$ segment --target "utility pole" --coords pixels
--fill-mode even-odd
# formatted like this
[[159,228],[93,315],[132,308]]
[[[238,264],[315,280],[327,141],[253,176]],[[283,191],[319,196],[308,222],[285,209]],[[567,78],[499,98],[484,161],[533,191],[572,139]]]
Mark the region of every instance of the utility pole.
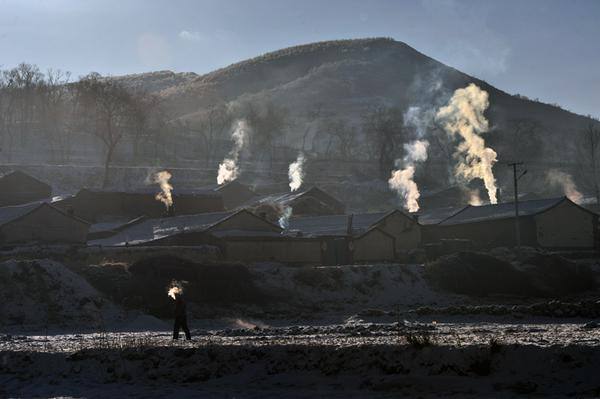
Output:
[[515,217],[515,233],[517,254],[520,255],[521,249],[521,241],[520,228],[519,213],[518,190],[518,181],[521,177],[527,173],[527,169],[519,176],[517,176],[517,167],[523,164],[523,162],[514,162],[507,165],[512,166],[513,170],[514,188],[514,195]]

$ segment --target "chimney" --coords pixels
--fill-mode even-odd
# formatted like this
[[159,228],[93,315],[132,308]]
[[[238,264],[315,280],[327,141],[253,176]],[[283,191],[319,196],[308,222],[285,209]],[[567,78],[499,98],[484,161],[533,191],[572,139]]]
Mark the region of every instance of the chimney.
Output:
[[168,207],[167,212],[168,217],[172,217],[175,216],[174,204],[172,204]]
[[347,232],[346,232],[348,236],[352,236],[353,224],[353,214],[349,214],[348,216],[347,223]]

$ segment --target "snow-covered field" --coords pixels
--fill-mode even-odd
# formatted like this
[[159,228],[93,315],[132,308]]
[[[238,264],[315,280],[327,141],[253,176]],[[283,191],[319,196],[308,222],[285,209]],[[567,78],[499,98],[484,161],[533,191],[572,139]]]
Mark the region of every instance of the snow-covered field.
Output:
[[600,305],[596,291],[573,297],[568,302],[502,297],[474,298],[438,291],[429,285],[419,265],[371,265],[331,267],[291,267],[273,264],[252,265],[249,269],[257,293],[269,300],[250,304],[218,305],[189,303],[188,310],[194,340],[172,342],[170,335],[170,322],[111,301],[107,295],[90,284],[78,269],[55,260],[23,258],[0,262],[0,397],[152,398],[175,397],[230,398],[288,398],[439,397],[512,397],[531,394],[541,397],[600,397],[600,327]]
[[274,397],[397,397],[401,395],[428,397],[451,394],[457,397],[512,397],[524,394],[535,394],[545,397],[597,397],[600,393],[600,382],[597,371],[600,364],[600,328],[580,320],[561,323],[556,320],[538,320],[533,323],[516,321],[508,317],[492,319],[482,322],[474,318],[438,320],[424,319],[396,322],[370,322],[353,315],[340,324],[285,325],[256,327],[254,322],[242,320],[228,321],[247,328],[194,329],[192,341],[171,341],[169,331],[154,331],[82,334],[44,334],[4,335],[0,340],[0,397],[208,397],[253,398]]

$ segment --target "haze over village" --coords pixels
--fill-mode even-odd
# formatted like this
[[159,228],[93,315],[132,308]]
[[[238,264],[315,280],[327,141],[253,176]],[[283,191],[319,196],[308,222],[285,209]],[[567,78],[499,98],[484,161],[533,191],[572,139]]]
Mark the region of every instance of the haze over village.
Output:
[[255,1],[98,2],[0,0],[0,250],[0,397],[234,397],[238,398],[371,397],[519,397],[525,395],[592,398],[600,395],[597,371],[600,364],[600,268],[598,223],[600,211],[600,25],[600,5],[593,1],[335,1],[327,2]]

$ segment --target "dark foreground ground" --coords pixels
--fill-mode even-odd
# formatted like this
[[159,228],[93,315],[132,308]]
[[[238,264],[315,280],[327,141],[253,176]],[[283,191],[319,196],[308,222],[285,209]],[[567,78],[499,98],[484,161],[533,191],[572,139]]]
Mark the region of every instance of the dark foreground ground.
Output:
[[443,320],[419,318],[407,321],[349,319],[342,323],[311,325],[288,325],[255,327],[252,323],[239,321],[248,328],[226,329],[197,329],[191,342],[179,341],[174,343],[167,331],[53,335],[4,335],[0,341],[0,397],[120,397],[285,398],[440,397],[516,397],[520,396],[593,398],[600,397],[600,328],[584,319],[536,319],[532,321],[515,320],[509,317],[472,318],[444,316]]

